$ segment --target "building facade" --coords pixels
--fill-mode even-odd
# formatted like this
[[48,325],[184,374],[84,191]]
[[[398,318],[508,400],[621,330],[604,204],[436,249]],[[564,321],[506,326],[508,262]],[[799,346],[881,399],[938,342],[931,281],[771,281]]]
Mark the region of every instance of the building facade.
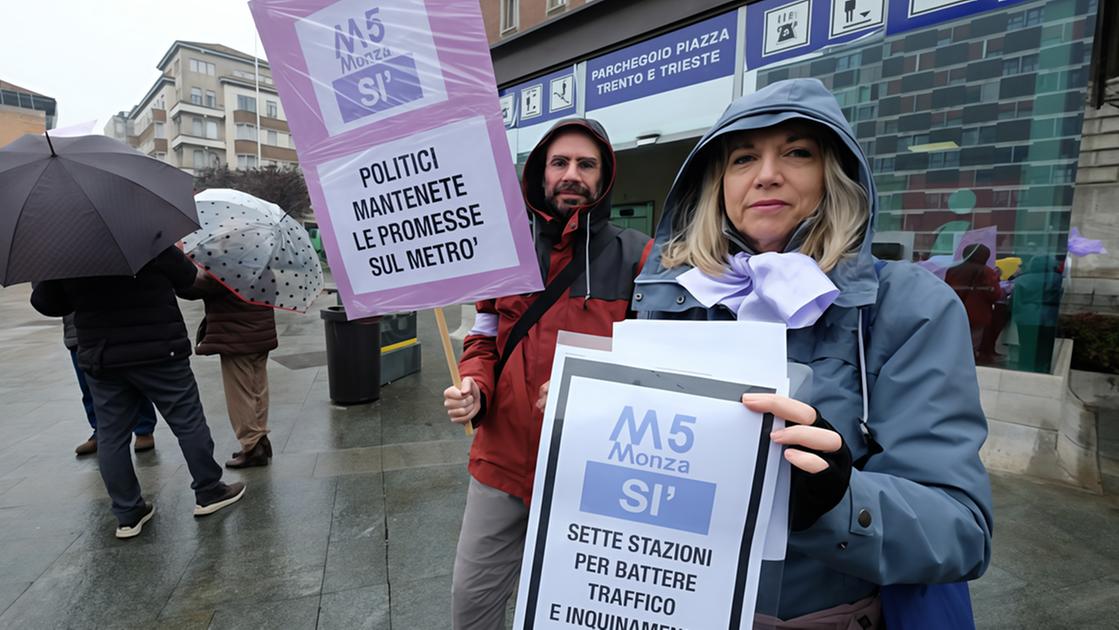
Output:
[[[949,282],[964,260],[978,255],[997,276],[999,299],[987,308],[969,307],[969,316],[985,311],[987,323],[972,322],[980,395],[990,430],[981,454],[988,468],[1058,480],[1099,491],[1104,479],[1119,479],[1119,461],[1108,447],[1101,393],[1110,390],[1072,368],[1075,347],[1092,347],[1090,337],[1073,342],[1060,338],[1059,313],[1075,328],[1077,313],[1119,313],[1119,45],[1119,0],[763,0],[752,2],[649,0],[600,0],[547,15],[543,21],[504,32],[491,29],[501,16],[486,16],[511,155],[518,165],[555,120],[570,115],[586,115],[604,123],[617,150],[614,221],[652,232],[680,163],[732,99],[784,78],[816,77],[833,90],[871,162],[880,195],[874,254],[882,258],[912,260]],[[1069,251],[1074,229],[1103,243],[1109,253],[1077,256]],[[519,15],[538,15],[546,0],[520,0]],[[965,302],[982,287],[969,285],[966,279],[952,286]],[[508,5],[482,3],[487,12]],[[1074,250],[1094,249],[1081,241]]]
[[4,81],[0,79],[0,147],[27,133],[37,134],[55,128],[57,119],[57,103],[55,99]]
[[192,173],[223,165],[238,169],[272,165],[280,167],[296,166],[297,159],[289,128],[267,62],[222,45],[183,41],[175,41],[157,65],[161,74],[136,106],[113,117],[106,126],[105,134],[124,140],[141,151]]
[[[587,115],[603,122],[618,151],[615,220],[651,232],[677,169],[696,142],[733,98],[785,78],[816,77],[834,92],[871,162],[880,194],[875,253],[883,258],[913,260],[945,279],[951,269],[986,247],[988,265],[1001,279],[989,322],[976,337],[976,357],[983,365],[1042,373],[1050,371],[1062,292],[1078,266],[1116,281],[1095,280],[1091,287],[1119,289],[1117,258],[1095,256],[1068,262],[1067,247],[1071,227],[1119,251],[1119,231],[1113,208],[1087,214],[1073,211],[1077,198],[1105,197],[1119,187],[1112,158],[1119,154],[1119,134],[1112,133],[1116,109],[1107,100],[1088,106],[1089,77],[1101,68],[1097,29],[1116,24],[1114,9],[1105,19],[1096,0],[762,0],[758,2],[692,2],[605,0],[549,12],[550,0],[521,0],[513,13],[523,17],[516,30],[502,30],[509,2],[482,2],[511,151],[519,164],[556,118]],[[960,286],[962,299],[984,287]]]

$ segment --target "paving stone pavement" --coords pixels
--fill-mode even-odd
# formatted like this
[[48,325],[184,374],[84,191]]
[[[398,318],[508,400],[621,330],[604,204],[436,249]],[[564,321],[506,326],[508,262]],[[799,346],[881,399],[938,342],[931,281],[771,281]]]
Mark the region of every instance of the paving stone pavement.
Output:
[[[241,504],[205,519],[193,519],[190,480],[170,430],[161,420],[157,426],[155,451],[133,456],[145,494],[158,511],[137,540],[117,541],[95,458],[75,458],[72,449],[89,435],[59,321],[40,317],[28,306],[28,285],[0,289],[0,628],[353,628],[415,630],[448,628],[450,574],[465,495],[469,439],[444,419],[440,395],[448,380],[431,313],[420,313],[424,371],[383,387],[379,402],[342,408],[329,402],[326,367],[317,364],[293,370],[274,360],[269,365],[272,400],[270,419],[275,456],[271,467],[227,472],[227,480],[246,480],[249,489]],[[1119,628],[1119,497],[1092,495],[1019,477],[994,475],[996,529],[993,566],[971,589],[980,628]],[[191,358],[220,461],[238,448],[227,419],[217,357]],[[313,314],[277,313],[281,344],[274,358],[324,351],[322,320]],[[199,303],[182,302],[190,331],[202,316]],[[458,327],[458,309],[447,309],[450,328]],[[322,296],[317,307],[333,304],[334,296]]]

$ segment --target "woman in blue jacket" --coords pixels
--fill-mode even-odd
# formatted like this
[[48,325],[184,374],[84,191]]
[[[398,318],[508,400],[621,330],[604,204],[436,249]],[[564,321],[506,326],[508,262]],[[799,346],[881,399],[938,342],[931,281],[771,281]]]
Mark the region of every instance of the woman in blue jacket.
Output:
[[796,624],[824,618],[877,619],[879,585],[952,582],[980,577],[990,561],[992,518],[989,480],[978,454],[988,429],[980,403],[967,317],[953,290],[928,272],[908,263],[877,264],[871,253],[876,194],[868,163],[834,97],[817,79],[781,81],[735,101],[689,155],[670,190],[649,261],[637,281],[633,304],[640,317],[666,319],[753,319],[786,322],[789,360],[812,367],[811,405],[778,396],[743,397],[746,406],[791,420],[787,429],[774,435],[792,466],[791,526],[777,615]]

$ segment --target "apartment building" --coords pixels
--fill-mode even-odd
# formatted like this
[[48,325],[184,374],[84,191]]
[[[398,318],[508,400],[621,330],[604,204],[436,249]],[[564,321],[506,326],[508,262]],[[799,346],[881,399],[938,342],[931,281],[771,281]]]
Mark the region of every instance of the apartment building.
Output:
[[572,11],[594,0],[480,0],[488,39],[491,44],[520,35],[547,21],[563,16]]
[[0,147],[27,133],[39,133],[54,128],[57,120],[57,104],[55,99],[4,81],[0,79]]
[[157,64],[160,75],[137,105],[128,112],[116,115],[106,125],[105,134],[126,141],[145,153],[193,173],[209,167],[224,165],[240,169],[273,165],[281,167],[297,165],[297,158],[287,121],[267,62],[223,45],[176,40]]

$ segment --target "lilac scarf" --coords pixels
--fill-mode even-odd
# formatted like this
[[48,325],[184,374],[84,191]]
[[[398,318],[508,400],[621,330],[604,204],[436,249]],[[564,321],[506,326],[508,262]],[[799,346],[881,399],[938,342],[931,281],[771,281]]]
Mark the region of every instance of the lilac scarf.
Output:
[[791,330],[812,326],[841,293],[810,257],[797,253],[766,253],[755,255],[739,253],[728,259],[728,264],[722,276],[716,278],[694,268],[680,275],[676,280],[708,309],[719,303],[727,306],[742,321],[763,321],[785,323]]

